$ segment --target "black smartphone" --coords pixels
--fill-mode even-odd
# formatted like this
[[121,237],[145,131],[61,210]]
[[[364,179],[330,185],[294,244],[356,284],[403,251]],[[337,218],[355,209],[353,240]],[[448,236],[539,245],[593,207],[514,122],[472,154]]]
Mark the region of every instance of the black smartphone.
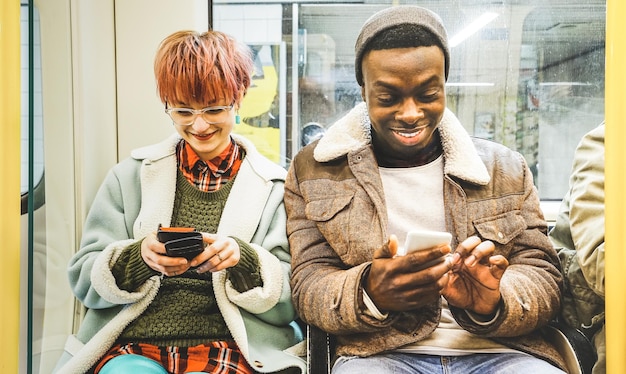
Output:
[[204,244],[202,238],[202,234],[193,228],[185,227],[164,227],[160,225],[157,232],[157,239],[165,245],[167,256],[174,257],[183,257],[190,261],[204,250]]

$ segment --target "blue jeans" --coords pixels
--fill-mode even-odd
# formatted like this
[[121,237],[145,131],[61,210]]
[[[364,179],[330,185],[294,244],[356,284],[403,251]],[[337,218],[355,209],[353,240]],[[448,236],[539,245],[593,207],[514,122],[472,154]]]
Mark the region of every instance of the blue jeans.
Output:
[[411,374],[531,374],[563,374],[563,371],[545,361],[532,356],[521,353],[504,353],[476,354],[460,356],[437,356],[390,352],[367,357],[343,356],[338,358],[332,369],[332,374],[376,373]]

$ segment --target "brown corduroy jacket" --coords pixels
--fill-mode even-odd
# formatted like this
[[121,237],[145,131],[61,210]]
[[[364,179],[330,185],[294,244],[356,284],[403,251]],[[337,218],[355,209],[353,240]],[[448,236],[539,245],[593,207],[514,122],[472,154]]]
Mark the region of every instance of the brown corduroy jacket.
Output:
[[[379,321],[363,313],[358,302],[361,278],[371,262],[373,252],[387,241],[387,214],[383,189],[370,139],[369,121],[365,105],[361,104],[329,128],[322,139],[304,148],[292,161],[285,184],[285,201],[288,217],[287,228],[292,256],[292,271],[291,280],[294,304],[303,320],[337,336],[339,355],[369,356],[424,339],[437,327],[441,312],[441,301],[415,311],[391,314],[385,321]],[[510,263],[500,283],[503,302],[503,310],[494,322],[486,326],[475,324],[462,309],[451,308],[454,318],[466,330],[544,359],[564,369],[563,358],[541,337],[540,328],[548,323],[559,311],[562,284],[557,255],[547,236],[547,229],[529,167],[521,155],[497,143],[471,138],[452,113],[447,110],[439,127],[444,153],[444,195],[446,228],[453,235],[452,248],[469,236],[477,235],[496,244],[495,253],[505,256]],[[419,204],[419,192],[413,197],[407,197],[407,204]]]

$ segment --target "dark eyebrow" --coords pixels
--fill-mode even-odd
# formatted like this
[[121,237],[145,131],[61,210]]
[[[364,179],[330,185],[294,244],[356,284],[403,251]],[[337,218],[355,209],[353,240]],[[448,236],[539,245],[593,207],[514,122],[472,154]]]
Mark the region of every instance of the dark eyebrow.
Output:
[[[429,86],[433,84],[439,84],[442,78],[438,75],[433,75],[427,79],[420,84],[420,87]],[[374,82],[373,86],[375,87],[379,87],[388,89],[393,90],[397,90],[398,88],[397,86],[386,82],[384,81],[378,80]]]
[[380,88],[384,88],[394,90],[396,89],[396,86],[394,85],[389,84],[383,81],[375,81],[373,85],[375,87]]

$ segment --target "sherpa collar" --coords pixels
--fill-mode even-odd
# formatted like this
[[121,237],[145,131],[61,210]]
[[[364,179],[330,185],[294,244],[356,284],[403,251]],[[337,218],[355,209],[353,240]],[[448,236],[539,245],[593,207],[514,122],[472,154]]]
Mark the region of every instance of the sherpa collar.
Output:
[[[480,185],[487,185],[491,178],[484,164],[480,158],[469,135],[452,112],[446,108],[439,127],[444,155],[444,173]],[[326,162],[338,158],[363,147],[371,143],[371,123],[369,119],[366,103],[359,104],[346,115],[332,125],[318,143],[314,151],[314,159],[319,162]]]

